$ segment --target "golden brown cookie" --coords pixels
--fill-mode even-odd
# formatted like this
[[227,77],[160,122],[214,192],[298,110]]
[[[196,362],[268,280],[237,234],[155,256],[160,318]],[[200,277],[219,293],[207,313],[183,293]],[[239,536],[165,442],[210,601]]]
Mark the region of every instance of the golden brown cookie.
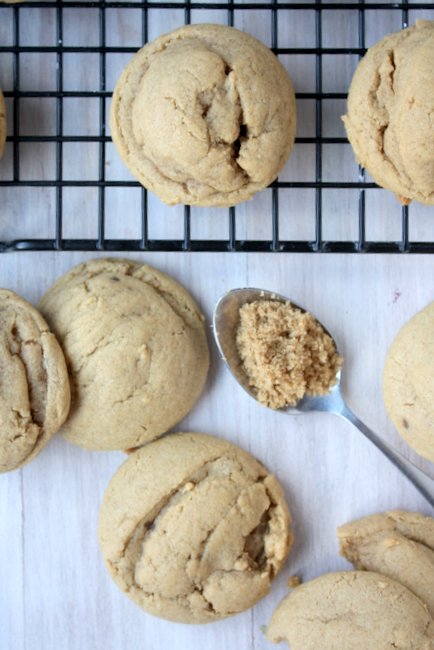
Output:
[[434,301],[407,322],[397,334],[387,354],[383,376],[383,393],[385,406],[390,418],[401,435],[416,452],[434,462]]
[[372,572],[351,571],[326,574],[298,587],[283,600],[274,613],[267,631],[268,639],[275,642],[287,641],[292,650],[434,650],[434,622],[425,606],[414,594],[401,584],[385,576]]
[[434,21],[420,21],[412,27],[387,36],[369,50],[358,66],[349,89],[347,116],[343,117],[349,139],[358,162],[368,170],[378,184],[393,191],[404,204],[416,200],[426,204],[434,205],[434,81]]
[[100,511],[99,534],[101,549],[109,572],[115,582],[133,601],[147,612],[166,619],[187,623],[206,623],[243,611],[267,594],[272,580],[283,564],[291,544],[290,517],[280,484],[264,467],[249,454],[233,444],[213,436],[195,433],[179,433],[166,436],[145,446],[131,454],[112,479],[105,493]]
[[70,401],[69,381],[63,353],[55,337],[49,330],[48,325],[34,307],[11,291],[0,289],[0,473],[13,470],[29,462],[40,452],[67,417]]
[[203,24],[186,26],[160,37],[140,50],[124,70],[115,88],[111,108],[111,130],[113,141],[127,166],[143,185],[154,192],[168,204],[184,203],[193,205],[228,206],[247,200],[274,180],[285,163],[294,141],[296,120],[295,95],[288,74],[273,53],[264,45],[250,35],[222,25]]
[[57,281],[41,300],[40,308],[62,344],[70,373],[72,389],[71,414],[61,431],[69,441],[90,449],[126,449],[139,446],[165,432],[189,412],[203,389],[209,365],[209,357],[203,317],[188,292],[173,279],[148,265],[127,260],[100,258],[75,267]]
[[0,89],[0,158],[2,157],[4,150],[7,132],[6,111],[6,107],[3,94]]
[[356,568],[378,572],[396,580],[407,587],[426,604],[432,616],[434,616],[434,518],[417,513],[398,511],[393,511],[365,517],[346,524],[338,528],[338,536],[341,554],[347,558]]

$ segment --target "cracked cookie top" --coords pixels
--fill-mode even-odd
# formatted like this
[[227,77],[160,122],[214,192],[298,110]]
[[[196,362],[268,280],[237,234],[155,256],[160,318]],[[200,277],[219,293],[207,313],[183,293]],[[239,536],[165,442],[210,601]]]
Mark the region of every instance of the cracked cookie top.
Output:
[[24,465],[36,456],[60,427],[67,417],[70,401],[69,381],[63,353],[54,335],[50,332],[47,324],[41,315],[31,305],[11,291],[0,289],[0,472],[10,471]]
[[249,454],[233,444],[213,436],[196,433],[179,433],[166,436],[132,453],[111,480],[102,502],[99,523],[100,546],[109,572],[116,583],[133,601],[149,613],[170,620],[188,623],[203,623],[213,621],[245,610],[268,593],[271,581],[282,566],[291,545],[290,518],[280,483],[262,465]]
[[393,191],[405,205],[413,200],[432,205],[434,201],[434,21],[418,20],[415,26],[387,36],[369,50],[356,69],[349,92],[347,115],[343,117],[349,140],[359,163],[368,170],[378,184]]
[[338,537],[340,545],[340,552],[358,569],[371,570],[388,576],[405,585],[426,604],[432,616],[434,616],[434,519],[415,512],[392,511],[369,516],[348,523],[338,528]]
[[68,440],[89,449],[124,449],[136,447],[167,431],[189,411],[202,391],[208,370],[209,358],[203,317],[189,294],[179,283],[148,265],[127,260],[101,258],[75,267],[53,285],[40,302],[40,308],[62,345],[71,378],[72,399],[70,416],[61,431]]
[[403,585],[381,574],[368,571],[347,571],[327,574],[297,587],[280,604],[273,615],[267,631],[267,637],[274,642],[287,641],[292,650],[432,650],[434,646],[434,622],[423,602]]
[[111,108],[111,134],[118,151],[133,174],[148,188],[169,204],[183,203],[192,205],[229,206],[247,200],[274,180],[286,161],[295,138],[296,113],[294,92],[288,74],[273,53],[263,44],[251,36],[233,28],[219,25],[204,24],[186,26],[160,37],[140,50],[126,67],[115,88]]
[[6,107],[3,94],[0,89],[0,158],[2,157],[4,150],[7,132],[6,113]]
[[383,393],[384,403],[389,416],[400,434],[415,451],[429,460],[434,461],[434,301],[414,316],[399,330],[388,351],[383,372]]

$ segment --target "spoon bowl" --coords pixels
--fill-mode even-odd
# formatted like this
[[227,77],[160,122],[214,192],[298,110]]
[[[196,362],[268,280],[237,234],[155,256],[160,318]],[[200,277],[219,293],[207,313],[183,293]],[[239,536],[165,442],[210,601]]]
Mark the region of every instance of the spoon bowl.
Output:
[[[336,382],[326,395],[306,395],[293,406],[289,406],[277,409],[281,412],[292,414],[317,411],[322,412],[331,412],[350,422],[374,444],[413,484],[434,508],[434,480],[380,437],[359,419],[346,404],[341,392],[341,369],[336,376]],[[239,311],[244,304],[262,300],[271,300],[281,302],[287,302],[304,312],[308,311],[282,295],[266,290],[254,288],[241,288],[230,291],[220,298],[215,307],[213,317],[213,331],[217,346],[224,361],[234,377],[247,393],[257,401],[256,395],[250,384],[236,345],[236,335],[239,324]],[[338,346],[329,331],[320,323],[324,330],[332,339],[338,351]]]
[[[239,312],[242,305],[261,300],[270,300],[285,303],[289,301],[292,306],[306,313],[307,310],[294,302],[277,293],[266,290],[254,288],[240,288],[228,292],[219,299],[214,310],[213,319],[213,329],[216,342],[221,355],[227,366],[238,382],[248,394],[257,399],[256,395],[250,384],[249,379],[245,371],[237,349],[236,340],[236,335],[239,323]],[[341,371],[339,370],[336,376],[336,382],[326,396],[316,396],[306,395],[295,405],[283,407],[277,410],[295,414],[310,411],[329,411],[331,408],[323,408],[324,404],[333,393],[340,392]],[[334,339],[330,332],[321,324],[322,329],[333,339],[336,350],[338,349]]]

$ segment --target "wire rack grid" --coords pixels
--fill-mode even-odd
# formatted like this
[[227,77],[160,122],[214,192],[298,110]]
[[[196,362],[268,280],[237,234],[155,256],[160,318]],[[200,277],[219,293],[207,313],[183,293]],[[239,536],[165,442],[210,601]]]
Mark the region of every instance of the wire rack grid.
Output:
[[[181,0],[177,2],[59,2],[32,2],[12,6],[0,5],[0,78],[8,108],[8,134],[6,152],[0,166],[3,217],[0,224],[0,251],[27,250],[178,251],[385,252],[434,252],[434,221],[431,208],[417,205],[402,208],[391,194],[378,188],[365,172],[356,165],[339,118],[344,111],[348,85],[358,61],[370,45],[387,33],[414,23],[417,18],[434,18],[434,3],[316,2],[218,2]],[[278,180],[248,203],[227,209],[167,208],[129,176],[112,147],[107,121],[111,91],[124,64],[141,45],[172,28],[192,22],[219,22],[245,29],[269,45],[294,78],[298,107],[298,128],[294,152]]]

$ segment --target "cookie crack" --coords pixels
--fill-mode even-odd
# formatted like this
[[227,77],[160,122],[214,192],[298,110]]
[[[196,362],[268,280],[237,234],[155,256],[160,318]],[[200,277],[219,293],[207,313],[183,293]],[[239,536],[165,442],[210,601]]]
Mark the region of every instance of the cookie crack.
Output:
[[[234,498],[228,506],[225,513],[221,518],[222,523],[234,509],[239,508],[238,502],[240,498],[246,490],[251,489],[256,485],[264,483],[265,477],[258,479],[256,482],[242,488],[238,494]],[[256,564],[254,555],[249,552],[253,550],[253,546],[249,544],[250,537],[253,541],[253,537],[257,534],[262,522],[245,537],[245,541],[243,550],[240,557],[242,557],[244,553],[248,554],[251,560],[249,568],[253,568]],[[200,544],[197,553],[197,560],[199,564],[201,564],[208,548],[211,538],[219,526],[210,529]],[[266,491],[271,505],[268,507],[266,513],[270,509],[272,505],[270,497],[267,490]],[[244,474],[242,465],[238,464],[239,471]],[[206,579],[213,575],[213,573],[209,573]],[[232,480],[232,472],[229,476],[230,480]],[[195,584],[197,585],[197,575]],[[265,550],[263,547],[262,549],[263,553]]]
[[[386,515],[388,520],[392,521],[394,525],[393,532],[394,532],[404,539],[406,539],[421,545],[430,550],[434,551],[434,543],[432,546],[428,544],[426,540],[422,538],[422,536],[418,535],[407,528],[405,533],[400,525],[400,521],[390,515]],[[389,532],[391,531],[382,530],[378,532]]]
[[[177,296],[171,291],[161,286],[161,284],[157,279],[146,273],[143,278],[139,274],[144,272],[142,268],[135,265],[126,265],[119,271],[122,275],[133,278],[151,287],[166,303],[180,319],[186,330],[197,330],[197,320],[202,321],[201,315],[192,307],[186,302],[181,302]],[[81,358],[75,372],[79,373],[87,360],[89,358],[102,348],[110,345],[115,342],[111,337],[112,333],[101,336],[97,342],[93,344],[92,349]],[[89,285],[89,280],[107,273],[107,269],[103,268],[89,273],[89,278],[80,282],[87,294],[94,294],[93,288]],[[81,325],[69,330],[67,336],[80,331]]]
[[[31,456],[44,434],[44,428],[46,415],[48,382],[47,370],[45,364],[44,348],[40,340],[33,338],[22,338],[16,317],[6,338],[6,347],[10,356],[19,359],[21,370],[24,374],[28,401],[28,413],[23,413],[21,409],[10,407],[10,413],[14,419],[14,425],[11,432],[7,436],[8,442],[12,444],[25,439],[25,446],[21,451],[20,464]],[[32,354],[31,347],[36,347],[41,358],[37,363],[36,368],[30,356]],[[46,334],[48,330],[39,328],[40,335]],[[22,445],[22,441],[17,444]]]
[[[233,83],[233,89],[236,94],[235,102],[233,104],[238,113],[238,133],[235,139],[229,140],[222,137],[218,138],[213,138],[212,133],[212,121],[209,120],[209,112],[219,92],[224,92],[225,97],[228,97],[228,90],[226,84],[233,73],[233,69],[228,62],[222,59],[224,66],[224,82],[198,94],[197,98],[202,109],[201,116],[205,123],[207,128],[209,150],[207,156],[211,150],[212,145],[224,145],[229,147],[230,156],[233,167],[241,177],[245,180],[245,185],[252,180],[244,168],[238,162],[240,150],[244,142],[248,141],[249,135],[249,129],[244,117],[244,113],[240,95],[236,82]],[[200,83],[200,81],[194,74],[192,76]]]
[[396,72],[395,55],[393,48],[389,53],[389,60],[391,68],[390,73],[389,71],[390,86],[392,93],[395,94],[395,89],[394,85],[395,81],[395,70]]
[[[402,184],[407,186],[411,186],[412,180],[406,170],[404,161],[402,161],[402,167],[397,165],[386,152],[386,135],[391,125],[391,112],[387,102],[382,100],[381,95],[381,91],[384,84],[386,84],[394,99],[396,94],[396,70],[395,51],[392,49],[387,52],[386,63],[388,64],[384,75],[382,74],[381,65],[378,69],[374,78],[374,82],[370,94],[380,114],[379,123],[374,120],[374,126],[378,133],[379,140],[378,144],[380,153],[384,161],[388,163]],[[401,203],[408,203],[409,201],[405,196],[400,197]],[[396,143],[399,150],[399,140]]]
[[200,316],[196,310],[188,305],[186,302],[181,303],[175,294],[167,289],[163,288],[159,282],[154,278],[148,277],[145,283],[152,287],[157,294],[166,302],[183,323],[186,328],[193,330],[198,329],[194,322],[199,318],[201,320]]
[[266,568],[271,579],[274,575],[274,570],[266,553],[265,546],[265,537],[269,530],[269,525],[271,518],[272,505],[271,502],[269,506],[264,512],[259,523],[245,539],[243,553],[246,553],[250,560],[250,567],[255,571],[261,572]]
[[[39,340],[33,339],[25,339],[21,338],[18,328],[15,324],[11,329],[11,333],[12,340],[9,345],[9,352],[11,356],[15,356],[20,359],[26,377],[29,399],[29,408],[31,416],[31,423],[37,425],[42,429],[45,418],[46,405],[47,373],[44,363],[44,350]],[[30,366],[23,353],[24,347],[32,345],[38,347],[41,353],[42,364],[40,370],[42,376],[39,381],[34,381],[30,371]],[[35,391],[35,386],[39,384],[44,387],[42,398],[39,404]],[[41,334],[45,333],[42,330]]]
[[[173,292],[163,287],[159,281],[145,270],[143,277],[141,275],[144,271],[142,265],[136,264],[124,264],[119,271],[121,275],[133,278],[153,288],[156,293],[165,301],[182,321],[186,327],[193,329],[195,321],[199,315],[195,309],[189,306],[187,302],[181,302]],[[87,281],[91,279],[107,273],[107,269],[103,268],[100,270],[96,270],[90,273]],[[92,289],[88,286],[89,292],[92,293]],[[104,340],[104,337],[100,340]]]
[[[216,456],[211,459],[196,469],[192,476],[187,477],[176,486],[155,505],[151,512],[149,522],[146,517],[139,522],[134,528],[125,542],[124,546],[119,555],[119,560],[109,562],[115,567],[121,560],[126,558],[130,546],[133,541],[138,547],[140,542],[140,554],[147,534],[154,527],[156,520],[160,517],[164,510],[168,508],[176,497],[185,489],[188,484],[197,485],[208,477],[209,467],[221,456]],[[131,558],[130,564],[136,565],[139,560],[136,558]],[[140,528],[142,528],[140,539],[136,535]],[[141,589],[140,585],[135,582],[135,586],[139,589]]]

